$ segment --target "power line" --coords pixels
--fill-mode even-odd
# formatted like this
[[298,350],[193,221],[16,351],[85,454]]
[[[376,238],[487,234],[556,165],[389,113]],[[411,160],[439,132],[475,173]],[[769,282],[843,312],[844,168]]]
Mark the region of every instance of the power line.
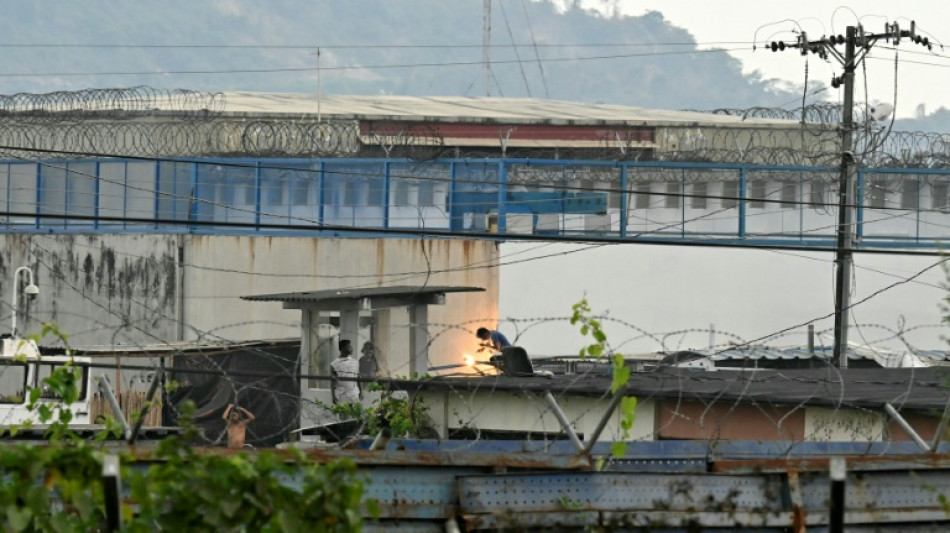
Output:
[[[233,69],[211,70],[174,70],[130,71],[72,72],[14,73],[0,73],[0,78],[17,78],[107,76],[202,75],[221,74],[262,74],[286,72],[317,72],[317,67],[289,67],[287,68]],[[641,57],[659,57],[677,55],[724,53],[735,51],[728,49],[712,49],[710,50],[692,50],[680,52],[658,52],[551,58],[544,58],[539,60],[548,63],[626,59]],[[485,61],[476,61],[433,62],[381,65],[337,66],[322,66],[321,71],[373,70],[413,68],[430,68],[484,66]],[[491,60],[490,65],[519,64],[520,60]]]
[[[251,222],[182,220],[155,218],[63,214],[42,214],[7,211],[0,211],[0,216],[79,221],[121,222],[150,226],[158,229],[187,226],[255,230],[271,230],[291,233],[316,234],[323,236],[345,236],[352,234],[394,235],[412,237],[453,238],[469,239],[474,238],[502,241],[570,242],[575,243],[668,245],[672,246],[804,251],[810,252],[835,251],[833,247],[821,248],[813,246],[777,244],[745,244],[734,242],[739,239],[727,239],[723,242],[696,241],[665,238],[652,238],[648,239],[592,236],[554,236],[550,235],[477,233],[466,231],[402,228],[380,228],[319,224],[304,225],[300,224],[258,223]],[[939,257],[945,254],[940,251],[929,251],[886,249],[869,249],[857,248],[850,251],[865,254]],[[675,225],[681,224],[678,220]]]
[[[832,79],[831,85],[835,88],[843,86],[844,90],[843,116],[841,126],[841,159],[839,185],[838,229],[835,248],[836,255],[835,306],[833,314],[835,321],[834,361],[841,367],[847,367],[848,310],[852,307],[850,301],[852,257],[852,251],[855,241],[853,222],[853,206],[856,197],[854,184],[857,159],[852,139],[853,119],[854,73],[857,65],[862,63],[873,45],[881,41],[898,43],[902,37],[927,48],[932,48],[928,37],[922,37],[915,32],[915,23],[911,21],[910,30],[901,30],[897,24],[886,23],[884,33],[878,34],[866,33],[862,25],[847,27],[846,36],[823,37],[811,42],[803,30],[797,37],[797,41],[789,44],[772,41],[769,47],[774,51],[796,48],[803,54],[814,53],[826,61],[830,56],[840,63],[844,71],[842,75]],[[837,49],[837,45],[845,45],[844,54]]]
[[[482,49],[486,44],[462,44],[440,43],[405,44],[401,43],[385,44],[328,44],[322,43],[304,44],[128,44],[57,43],[0,43],[0,48],[56,48],[79,49],[179,49],[272,49],[313,50],[317,48],[334,50],[339,49],[379,49],[384,50],[397,49]],[[610,42],[592,43],[537,43],[533,39],[531,43],[487,44],[490,48],[506,49],[511,48],[614,48],[676,46],[722,46],[749,45],[753,43],[744,41],[714,41],[704,42],[688,41],[625,43]]]

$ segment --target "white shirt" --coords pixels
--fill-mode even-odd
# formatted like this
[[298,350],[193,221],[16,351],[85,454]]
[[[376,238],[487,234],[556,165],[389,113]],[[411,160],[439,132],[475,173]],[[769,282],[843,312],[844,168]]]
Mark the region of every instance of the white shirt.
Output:
[[[338,380],[334,382],[334,391],[336,403],[354,403],[359,402],[359,389],[358,382]],[[337,377],[346,378],[359,378],[359,361],[351,356],[350,356],[338,358],[331,362],[331,366]]]

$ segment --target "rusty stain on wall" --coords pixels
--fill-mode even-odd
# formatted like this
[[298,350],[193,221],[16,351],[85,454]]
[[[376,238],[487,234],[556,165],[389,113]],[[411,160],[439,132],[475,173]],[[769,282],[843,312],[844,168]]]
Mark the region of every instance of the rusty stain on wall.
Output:
[[[82,235],[6,235],[0,257],[3,264],[30,265],[41,292],[35,301],[21,301],[19,329],[24,333],[37,332],[43,322],[54,322],[61,331],[69,335],[71,344],[155,343],[157,339],[172,340],[170,326],[175,320],[176,275],[177,267],[173,236],[110,235],[104,236]],[[4,287],[7,299],[12,296],[9,288]]]
[[[434,307],[429,321],[440,326],[487,320],[497,312],[497,274],[492,270],[464,268],[472,261],[479,264],[492,263],[498,258],[493,245],[454,240],[384,239],[130,234],[98,235],[0,235],[0,264],[6,268],[30,264],[42,293],[36,301],[22,303],[19,326],[24,333],[37,332],[43,322],[55,320],[74,346],[158,344],[192,339],[225,340],[275,339],[299,335],[299,312],[240,301],[242,295],[276,292],[315,290],[371,284],[411,284],[424,283],[486,287],[487,293],[452,296],[447,306]],[[451,346],[471,343],[465,332],[441,331],[433,356],[459,351]],[[8,302],[12,292],[7,278],[0,283]],[[184,254],[179,267],[179,247]],[[180,295],[181,283],[187,292]]]

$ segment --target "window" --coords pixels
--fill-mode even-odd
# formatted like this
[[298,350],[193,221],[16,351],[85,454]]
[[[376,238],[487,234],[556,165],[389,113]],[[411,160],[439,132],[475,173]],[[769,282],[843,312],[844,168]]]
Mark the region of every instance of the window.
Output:
[[271,205],[282,205],[284,202],[284,198],[283,181],[272,180],[267,183],[267,203]]
[[409,205],[409,184],[405,181],[394,181],[393,204],[399,206],[405,206]]
[[765,180],[756,179],[749,182],[749,189],[750,207],[755,208],[764,208],[765,204],[764,200],[766,196],[766,184]]
[[385,184],[383,179],[370,178],[366,180],[364,185],[366,193],[365,205],[380,206],[387,203],[385,196]]
[[866,196],[868,205],[873,208],[881,208],[885,207],[886,199],[886,180],[882,178],[875,178],[870,180],[867,189]]
[[[60,396],[43,384],[43,380],[51,376],[54,371],[64,365],[60,364],[53,364],[45,363],[36,365],[36,383],[33,385],[41,389],[41,398],[59,400]],[[88,367],[77,365],[73,365],[73,371],[79,372],[79,376],[78,384],[79,392],[77,400],[81,401],[86,399],[87,388],[86,385],[88,374]]]
[[619,209],[621,206],[621,194],[614,183],[610,182],[599,182],[602,188],[601,190],[607,195],[607,207],[611,209]]
[[824,182],[816,182],[818,181],[810,183],[810,191],[809,204],[813,207],[818,208],[825,207],[825,200],[827,184]]
[[638,209],[646,209],[650,207],[651,199],[650,189],[651,184],[647,182],[642,183],[637,183],[635,191],[636,191],[634,207]]
[[692,189],[691,208],[704,209],[707,207],[708,183],[704,182],[697,182],[692,184]]
[[781,208],[797,208],[797,184],[793,181],[783,181],[781,187]]
[[361,184],[360,182],[354,179],[346,179],[344,186],[344,191],[343,206],[354,206],[359,204],[359,191]]
[[738,206],[739,188],[739,181],[725,181],[723,184],[723,191],[721,201],[721,208],[734,208]]
[[682,190],[681,183],[677,182],[668,182],[666,187],[665,206],[667,208],[676,208],[680,207],[680,198],[682,194]]
[[252,182],[244,186],[244,205],[256,205],[256,194],[257,190],[253,182]]
[[417,204],[420,206],[434,206],[434,184],[430,181],[424,181],[419,183],[418,188],[418,200]]
[[948,211],[948,192],[950,192],[950,188],[947,182],[941,182],[932,184],[932,193],[931,198],[932,204],[932,208],[937,210]]
[[905,179],[902,183],[901,208],[904,209],[917,209],[919,192],[918,184],[916,179]]
[[22,404],[25,400],[27,369],[26,365],[22,364],[4,361],[0,365],[0,403],[9,404]]
[[292,197],[292,203],[295,205],[306,205],[310,203],[309,199],[310,195],[310,187],[311,183],[310,180],[304,179],[295,179]]

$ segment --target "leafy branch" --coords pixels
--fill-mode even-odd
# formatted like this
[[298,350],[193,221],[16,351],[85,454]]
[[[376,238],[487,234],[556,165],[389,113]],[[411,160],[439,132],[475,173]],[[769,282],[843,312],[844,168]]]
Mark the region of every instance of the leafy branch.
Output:
[[[615,394],[626,386],[629,381],[631,370],[626,364],[624,356],[620,353],[610,350],[606,334],[602,328],[601,321],[593,316],[589,303],[585,298],[576,303],[572,307],[573,314],[569,322],[573,325],[580,325],[580,334],[592,337],[593,342],[582,347],[579,352],[580,357],[609,358],[611,381],[610,390],[611,394]],[[636,397],[624,396],[620,401],[619,407],[621,415],[620,421],[621,435],[622,440],[614,441],[611,446],[612,455],[619,458],[625,454],[627,445],[626,440],[630,438],[630,433],[634,425],[637,401]]]

